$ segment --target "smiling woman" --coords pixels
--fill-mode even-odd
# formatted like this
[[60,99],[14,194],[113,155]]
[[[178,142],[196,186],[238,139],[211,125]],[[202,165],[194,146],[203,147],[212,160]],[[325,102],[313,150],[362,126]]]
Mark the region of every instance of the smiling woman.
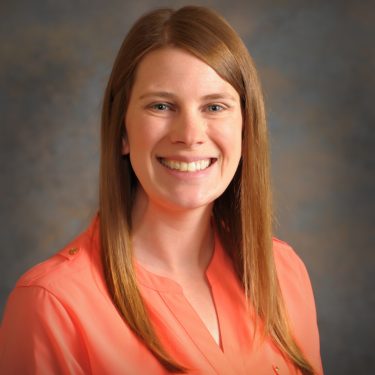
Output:
[[129,154],[132,167],[147,197],[147,203],[180,208],[187,208],[211,211],[213,203],[225,190],[231,181],[238,166],[241,155],[242,114],[239,96],[235,89],[218,75],[211,67],[183,49],[167,47],[158,49],[147,54],[138,65],[135,81],[131,93],[125,120],[126,135],[123,139],[123,154]]
[[138,20],[125,39],[114,64],[103,103],[99,213],[88,230],[52,258],[38,265],[22,276],[8,300],[2,327],[0,369],[6,374],[155,374],[178,373],[201,374],[322,374],[314,300],[307,272],[302,262],[287,244],[272,238],[267,136],[263,99],[254,65],[242,41],[224,19],[209,9],[200,7],[185,7],[176,11],[165,9],[152,11]]

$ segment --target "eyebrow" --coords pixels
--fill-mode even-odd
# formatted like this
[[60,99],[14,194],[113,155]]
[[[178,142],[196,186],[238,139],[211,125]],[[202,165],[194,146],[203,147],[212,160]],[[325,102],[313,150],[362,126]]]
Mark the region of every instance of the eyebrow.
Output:
[[141,99],[142,99],[150,97],[157,97],[168,98],[172,98],[176,96],[172,93],[165,91],[150,91],[152,92],[147,92],[143,94],[138,98]]
[[[170,99],[174,99],[178,96],[168,91],[150,91],[152,92],[147,92],[143,94],[138,98],[141,100],[150,97],[158,97]],[[201,99],[204,100],[216,100],[225,99],[230,100],[234,102],[237,101],[235,97],[227,93],[212,93],[214,94],[209,94],[202,97]]]

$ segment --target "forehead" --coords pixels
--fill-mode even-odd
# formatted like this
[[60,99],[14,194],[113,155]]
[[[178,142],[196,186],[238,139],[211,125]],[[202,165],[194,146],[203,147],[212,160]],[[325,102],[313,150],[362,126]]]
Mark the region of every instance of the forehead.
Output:
[[206,95],[214,91],[227,92],[234,96],[238,95],[235,89],[229,83],[219,76],[215,70],[203,61],[184,49],[173,47],[165,47],[150,52],[145,55],[139,63],[137,67],[133,89],[135,92],[147,90],[164,90],[201,95]]

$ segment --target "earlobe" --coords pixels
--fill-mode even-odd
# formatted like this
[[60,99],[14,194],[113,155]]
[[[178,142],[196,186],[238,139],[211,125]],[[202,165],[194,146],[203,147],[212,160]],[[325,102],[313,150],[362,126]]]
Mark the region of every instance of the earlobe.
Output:
[[127,137],[128,136],[124,135],[122,137],[122,155],[128,155],[130,151],[129,144],[127,138]]

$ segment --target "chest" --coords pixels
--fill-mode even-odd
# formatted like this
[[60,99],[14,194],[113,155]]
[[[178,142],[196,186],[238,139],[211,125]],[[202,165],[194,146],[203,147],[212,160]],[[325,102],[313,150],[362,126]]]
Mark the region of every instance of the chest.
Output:
[[196,313],[197,317],[205,327],[212,337],[216,344],[216,345],[221,346],[220,330],[217,312],[211,289],[207,282],[204,280],[187,283],[181,285],[186,302],[190,305],[192,309]]
[[[141,291],[157,334],[168,353],[175,359],[190,369],[189,374],[199,374],[246,375],[252,373],[259,375],[273,375],[276,367],[281,375],[296,374],[275,348],[267,342],[258,347],[254,347],[252,322],[245,307],[245,301],[241,289],[227,281],[221,288],[209,286],[205,288],[195,282],[185,289],[159,290],[155,288],[141,286]],[[112,373],[137,374],[141,373],[160,374],[168,374],[150,352],[123,321],[111,304],[97,303],[91,316],[82,318],[82,323],[93,374]],[[215,338],[215,331],[220,339],[220,346]]]

